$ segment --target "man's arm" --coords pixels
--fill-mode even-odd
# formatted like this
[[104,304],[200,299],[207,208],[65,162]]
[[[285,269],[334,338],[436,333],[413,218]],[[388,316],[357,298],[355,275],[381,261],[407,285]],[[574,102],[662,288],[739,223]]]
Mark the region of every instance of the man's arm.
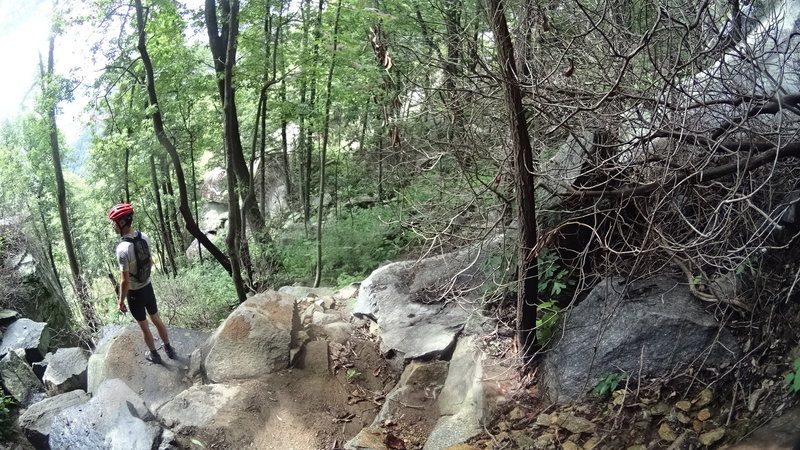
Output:
[[127,296],[128,291],[130,287],[130,276],[129,271],[121,271],[121,280],[119,292],[118,303],[118,307],[119,311],[124,312],[128,312],[125,304],[125,300]]

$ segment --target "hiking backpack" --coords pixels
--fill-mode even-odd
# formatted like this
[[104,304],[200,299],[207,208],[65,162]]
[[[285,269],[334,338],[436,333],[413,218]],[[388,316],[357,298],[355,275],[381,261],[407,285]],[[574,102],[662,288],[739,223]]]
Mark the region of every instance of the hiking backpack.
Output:
[[151,255],[149,246],[146,240],[142,237],[141,232],[137,232],[134,237],[124,237],[123,241],[132,242],[137,265],[137,273],[132,275],[138,282],[143,283],[149,279],[151,271]]

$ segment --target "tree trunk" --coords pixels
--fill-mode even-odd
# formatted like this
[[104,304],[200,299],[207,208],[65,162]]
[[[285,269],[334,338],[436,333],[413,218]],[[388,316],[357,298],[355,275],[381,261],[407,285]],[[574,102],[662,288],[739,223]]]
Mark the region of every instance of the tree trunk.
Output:
[[518,287],[517,310],[517,338],[522,356],[527,359],[531,358],[534,349],[538,284],[538,270],[535,249],[538,240],[534,191],[533,163],[534,157],[522,102],[522,93],[518,83],[513,44],[510,37],[502,0],[488,0],[488,16],[495,38],[499,63],[502,68],[502,75],[513,145],[515,169],[516,195],[518,211]]
[[93,334],[99,330],[100,325],[85,282],[80,270],[70,229],[70,225],[67,210],[65,184],[61,164],[57,125],[56,120],[56,110],[57,98],[49,98],[56,93],[48,93],[48,89],[53,81],[54,51],[55,36],[51,35],[49,42],[47,70],[40,60],[42,99],[47,105],[47,117],[49,132],[49,140],[56,184],[58,208],[66,253],[71,272],[76,296],[89,331]]
[[136,9],[138,37],[137,47],[140,53],[146,72],[148,97],[151,105],[155,107],[151,116],[156,136],[159,142],[170,155],[179,189],[180,209],[181,214],[186,224],[186,228],[198,241],[202,245],[207,248],[212,255],[228,273],[232,274],[231,262],[208,238],[199,228],[192,214],[190,209],[184,175],[180,159],[175,145],[166,133],[161,113],[158,107],[158,101],[156,92],[153,67],[146,47],[144,13],[141,0],[134,0]]
[[239,174],[234,174],[236,143],[238,137],[229,127],[233,126],[236,112],[234,101],[234,92],[232,84],[233,68],[235,61],[238,24],[238,18],[239,4],[238,0],[231,0],[229,23],[229,34],[226,41],[227,45],[224,62],[223,99],[226,129],[225,134],[226,148],[228,152],[227,165],[228,174],[229,230],[227,241],[233,272],[233,279],[237,294],[240,303],[246,301],[246,294],[243,280],[241,274],[241,259],[240,254],[242,237],[242,224],[240,220],[239,200],[236,194],[239,180]]
[[322,275],[322,227],[324,212],[324,205],[326,156],[329,134],[329,125],[331,101],[332,80],[335,68],[336,58],[336,54],[338,47],[338,37],[340,13],[341,13],[342,0],[339,0],[337,7],[334,25],[333,38],[333,49],[326,82],[326,94],[323,119],[323,133],[320,154],[320,165],[319,196],[317,218],[317,254],[316,271],[314,285],[315,288],[319,287]]
[[44,239],[46,247],[45,252],[46,258],[47,258],[54,275],[57,286],[63,291],[63,287],[60,280],[58,271],[56,266],[53,252],[52,239],[46,217],[40,200],[44,195],[40,185],[39,188],[36,203],[43,226]]
[[230,64],[235,66],[235,43],[231,44],[229,40],[235,40],[238,34],[238,21],[234,30],[232,17],[238,14],[238,1],[220,0],[221,11],[224,17],[231,17],[227,23],[223,23],[222,29],[220,33],[217,17],[215,0],[205,0],[205,15],[207,28],[215,69],[218,76],[218,85],[219,95],[226,111],[225,116],[225,140],[230,143],[231,147],[229,154],[233,164],[233,173],[237,178],[237,183],[243,203],[242,207],[258,240],[269,243],[270,238],[266,231],[266,224],[260,211],[253,187],[252,179],[243,152],[234,90],[231,83],[231,94],[228,99],[225,95],[225,77],[233,75],[232,66],[230,71],[226,70],[227,53],[230,48],[233,52],[233,58]]
[[157,216],[160,230],[165,249],[167,253],[171,269],[174,277],[177,276],[177,269],[175,263],[175,253],[171,241],[171,236],[164,215],[158,181],[154,156],[151,154],[149,159],[151,175],[151,182],[157,209]]

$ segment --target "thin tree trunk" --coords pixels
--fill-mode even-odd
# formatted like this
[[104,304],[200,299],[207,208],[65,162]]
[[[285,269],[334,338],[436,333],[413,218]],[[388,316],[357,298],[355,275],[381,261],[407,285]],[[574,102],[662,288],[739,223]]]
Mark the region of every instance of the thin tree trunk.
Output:
[[226,148],[228,152],[228,161],[227,166],[228,174],[229,230],[227,241],[233,272],[233,278],[238,298],[240,303],[246,301],[246,294],[243,280],[241,275],[240,258],[242,224],[240,221],[239,200],[236,194],[239,175],[235,173],[234,153],[237,138],[229,127],[233,126],[233,117],[236,113],[234,101],[234,92],[232,84],[233,73],[233,67],[235,63],[239,4],[238,0],[232,0],[230,9],[229,24],[229,34],[227,38],[227,45],[224,63],[224,91],[223,100],[226,128],[225,136]]
[[63,237],[76,295],[81,310],[89,330],[93,334],[98,331],[100,325],[85,282],[80,270],[71,233],[66,202],[66,191],[61,164],[56,117],[56,106],[58,99],[47,97],[48,85],[53,82],[54,46],[55,36],[51,34],[49,42],[47,70],[40,60],[41,79],[41,86],[43,97],[43,101],[47,103],[47,117],[49,132],[49,141],[53,163],[57,194],[57,201]]
[[165,159],[162,163],[163,183],[163,192],[169,200],[164,202],[165,208],[167,228],[170,233],[170,245],[173,245],[173,253],[177,255],[176,247],[181,253],[186,246],[184,238],[180,230],[180,226],[178,222],[178,215],[175,209],[174,200],[175,196],[169,171],[169,162]]
[[238,22],[237,29],[233,29],[233,15],[238,15],[238,1],[220,0],[221,11],[224,17],[230,17],[229,22],[224,22],[220,33],[217,18],[215,0],[205,0],[205,13],[207,29],[216,72],[218,76],[218,87],[220,98],[226,110],[225,119],[225,125],[226,141],[230,142],[231,148],[228,153],[233,163],[233,172],[236,176],[240,194],[243,200],[242,208],[247,216],[257,239],[263,242],[269,242],[270,238],[266,231],[266,224],[259,208],[253,187],[252,179],[243,152],[234,90],[231,83],[231,93],[229,98],[225,98],[225,76],[233,76],[233,70],[226,70],[227,53],[228,49],[232,49],[234,58],[230,64],[235,65],[235,42],[232,47],[229,40],[235,39],[238,34]]
[[320,167],[319,196],[317,216],[317,254],[316,271],[314,285],[315,288],[319,287],[322,275],[322,227],[324,212],[324,207],[325,181],[326,156],[329,134],[330,109],[332,98],[332,80],[335,69],[336,59],[336,53],[338,49],[338,40],[339,22],[342,4],[342,0],[339,0],[336,11],[333,35],[333,50],[331,54],[331,60],[327,76],[326,85],[326,93],[323,120],[323,132],[321,149],[320,154]]
[[[321,29],[324,0],[319,0],[317,15],[314,33],[314,41],[312,47],[312,72],[310,93],[308,105],[308,110],[313,112],[316,105],[316,98],[317,70],[319,63],[319,43],[321,39],[322,33]],[[306,233],[308,233],[308,226],[310,219],[310,199],[311,171],[313,147],[313,128],[310,123],[307,130],[305,161],[306,167],[304,185],[306,185],[304,203],[304,218],[306,229]]]
[[173,278],[177,276],[177,269],[175,263],[175,255],[174,248],[171,242],[171,235],[165,219],[159,187],[154,156],[151,154],[149,158],[150,166],[152,188],[154,193],[155,201],[157,209],[157,216],[160,230],[165,249],[167,253],[171,270],[173,274]]
[[40,217],[43,226],[44,238],[46,245],[46,252],[47,258],[53,272],[58,287],[63,291],[63,287],[60,280],[58,271],[56,266],[53,252],[52,239],[46,217],[40,199],[43,198],[43,193],[40,185],[39,187],[39,191],[36,202]]
[[513,145],[515,168],[516,196],[518,211],[518,280],[517,317],[517,339],[523,357],[527,359],[533,355],[535,340],[536,313],[538,286],[538,271],[536,255],[534,251],[538,239],[537,230],[533,168],[534,156],[522,102],[522,93],[518,83],[513,44],[509,32],[502,0],[488,0],[488,17],[495,37],[498,57],[502,70],[502,79],[504,87]]
[[[188,132],[189,138],[190,159],[191,165],[191,173],[192,185],[193,201],[194,211],[195,217],[199,217],[199,213],[197,197],[198,197],[197,188],[197,184],[195,164],[194,149],[194,138],[193,133],[190,131]],[[198,255],[201,266],[203,263],[202,246],[198,246]],[[186,129],[189,130],[188,124]],[[182,246],[181,249],[182,249],[186,246]]]
[[159,142],[165,149],[170,156],[179,188],[180,210],[186,224],[186,229],[197,239],[199,243],[207,248],[212,255],[228,273],[232,273],[231,263],[227,256],[218,249],[199,228],[190,210],[184,175],[180,159],[175,145],[167,135],[158,103],[155,87],[154,72],[146,45],[144,26],[144,12],[141,0],[134,0],[136,9],[138,36],[138,48],[146,71],[148,96],[151,105],[156,107],[151,115],[156,136]]

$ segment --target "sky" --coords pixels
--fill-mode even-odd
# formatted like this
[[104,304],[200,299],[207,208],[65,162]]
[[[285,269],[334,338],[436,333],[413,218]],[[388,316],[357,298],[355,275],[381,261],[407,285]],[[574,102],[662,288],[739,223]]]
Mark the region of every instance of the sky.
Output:
[[[19,114],[23,107],[31,108],[39,89],[35,85],[39,68],[39,54],[46,60],[50,28],[51,0],[0,0],[0,46],[3,50],[4,61],[0,70],[0,123]],[[94,30],[85,30],[78,34],[74,31],[69,34],[57,37],[55,44],[55,71],[64,76],[76,77],[84,83],[89,83],[102,67],[92,63],[88,46],[90,34]],[[81,85],[75,92],[76,98],[72,103],[62,102],[59,105],[61,111],[57,120],[59,129],[65,136],[68,144],[77,142],[88,116],[82,111],[89,100]],[[183,3],[195,8],[200,8],[204,0],[184,0]],[[79,5],[83,0],[60,0],[61,2],[72,1]]]
[[0,122],[8,119],[17,113],[23,102],[34,97],[33,85],[38,67],[39,51],[46,59],[50,4],[48,0],[0,0],[0,48],[4,49],[4,66],[0,73],[0,86],[2,86],[2,101],[0,101]]

